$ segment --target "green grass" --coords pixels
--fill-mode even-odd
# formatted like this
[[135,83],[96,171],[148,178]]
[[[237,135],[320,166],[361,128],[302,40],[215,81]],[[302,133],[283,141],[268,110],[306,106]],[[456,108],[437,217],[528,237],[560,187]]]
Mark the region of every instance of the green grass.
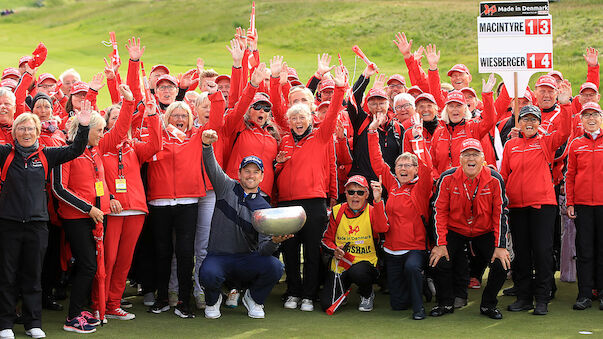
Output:
[[[197,57],[203,57],[207,65],[223,73],[229,72],[231,60],[225,48],[237,25],[248,26],[250,1],[235,0],[218,2],[185,0],[167,1],[94,1],[52,0],[43,8],[28,7],[35,1],[21,0],[15,2],[2,0],[0,7],[18,8],[17,14],[0,18],[1,42],[0,64],[5,66],[14,65],[19,57],[30,53],[39,41],[45,42],[49,49],[48,59],[40,71],[47,71],[58,74],[72,65],[89,81],[93,73],[101,71],[104,65],[102,60],[111,50],[99,42],[108,39],[108,31],[116,31],[122,55],[126,58],[125,41],[131,35],[141,36],[147,48],[144,58],[146,64],[165,63],[175,72],[182,72],[193,67]],[[327,52],[335,55],[340,52],[345,64],[353,71],[354,57],[350,47],[357,43],[385,74],[400,73],[408,75],[402,58],[392,41],[395,31],[403,31],[414,40],[414,46],[435,43],[442,51],[440,70],[447,70],[454,64],[460,62],[467,64],[474,75],[472,86],[479,89],[484,75],[477,74],[476,20],[478,1],[428,0],[400,1],[305,1],[275,0],[257,2],[257,25],[260,37],[260,49],[262,61],[266,61],[275,54],[283,55],[288,64],[297,68],[301,78],[306,79],[315,71],[317,53]],[[587,45],[601,49],[603,2],[592,0],[565,0],[551,5],[554,24],[554,64],[573,83],[575,92],[585,78],[586,68],[582,55]],[[108,104],[108,94],[104,89],[99,100],[101,104]],[[365,65],[358,59],[357,75]]]
[[[593,308],[583,311],[570,310],[577,292],[576,283],[564,283],[557,281],[559,289],[556,299],[551,302],[548,316],[534,316],[527,312],[511,313],[506,311],[506,306],[514,301],[514,297],[499,297],[499,305],[505,317],[499,322],[479,315],[479,302],[482,290],[471,290],[469,294],[469,305],[453,314],[437,318],[428,317],[422,321],[411,320],[411,311],[392,311],[389,306],[389,296],[376,292],[375,310],[367,313],[357,311],[359,295],[352,291],[350,302],[331,317],[317,310],[309,313],[298,310],[284,310],[279,297],[284,291],[284,283],[277,285],[266,303],[266,319],[261,320],[248,318],[243,304],[235,309],[222,308],[222,318],[215,320],[204,319],[202,311],[196,311],[197,319],[179,319],[171,311],[157,315],[147,313],[142,304],[142,297],[128,297],[135,305],[131,311],[137,315],[134,321],[111,320],[94,334],[93,338],[300,338],[491,338],[568,338],[583,337],[577,332],[585,330],[593,332],[592,338],[603,336],[602,311],[598,311],[598,303],[594,303]],[[49,338],[81,338],[81,335],[67,333],[62,330],[65,312],[43,311],[43,327]],[[18,338],[26,338],[21,327],[14,326]],[[434,304],[430,303],[425,305],[428,311]]]

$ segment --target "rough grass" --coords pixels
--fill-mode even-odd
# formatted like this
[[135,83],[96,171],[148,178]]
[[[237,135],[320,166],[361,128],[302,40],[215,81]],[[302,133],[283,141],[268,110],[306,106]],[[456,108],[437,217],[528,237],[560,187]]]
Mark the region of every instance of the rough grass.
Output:
[[[42,70],[58,74],[72,65],[88,80],[104,66],[102,59],[111,50],[101,44],[111,30],[116,31],[120,47],[130,35],[142,36],[147,49],[144,59],[146,64],[165,63],[176,73],[193,67],[197,56],[205,59],[206,65],[224,73],[229,71],[231,60],[225,47],[236,26],[248,26],[250,1],[235,0],[218,2],[185,0],[93,1],[58,0],[46,1],[47,7],[33,9],[34,0],[3,1],[0,7],[18,8],[17,14],[0,18],[0,45],[0,65],[7,66],[14,65],[19,57],[30,53],[39,41],[45,42],[49,48],[49,57]],[[474,75],[472,85],[479,89],[484,75],[477,74],[476,20],[478,1],[458,0],[371,1],[367,0],[345,1],[306,1],[274,0],[257,2],[257,26],[259,31],[261,58],[265,62],[274,54],[283,55],[290,65],[296,67],[301,77],[305,79],[315,71],[317,53],[328,52],[334,55],[341,53],[345,64],[353,71],[355,59],[350,47],[357,43],[385,74],[399,73],[408,74],[402,58],[392,41],[395,31],[405,31],[416,47],[434,42],[442,51],[440,70],[446,70],[458,62],[467,64]],[[585,79],[586,67],[582,57],[585,47],[592,46],[601,49],[603,2],[594,0],[565,0],[550,4],[554,22],[554,64],[573,83],[575,91]],[[99,101],[108,105],[108,95],[104,90]],[[357,75],[365,65],[358,59]],[[122,46],[121,53],[125,56],[126,51]]]

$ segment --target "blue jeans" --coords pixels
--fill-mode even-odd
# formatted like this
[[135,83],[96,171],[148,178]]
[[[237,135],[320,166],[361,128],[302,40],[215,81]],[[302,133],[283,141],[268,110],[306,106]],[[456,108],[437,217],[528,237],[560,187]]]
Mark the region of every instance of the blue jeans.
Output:
[[411,304],[414,312],[419,312],[423,307],[422,293],[423,281],[422,271],[426,253],[424,250],[411,250],[403,255],[393,255],[386,252],[385,259],[385,265],[387,272],[387,277],[390,294],[390,304],[393,310],[403,310],[408,309]]
[[205,197],[200,198],[199,203],[198,215],[196,229],[194,251],[195,249],[194,282],[194,288],[193,295],[197,296],[197,295],[201,294],[201,288],[199,280],[199,273],[202,263],[207,255],[207,250],[213,212],[216,200],[215,192],[212,190],[208,190]]
[[274,286],[279,280],[283,273],[284,266],[279,260],[272,256],[263,256],[254,251],[254,253],[236,254],[208,254],[202,264],[199,274],[199,280],[205,289],[205,297],[207,305],[211,306],[215,305],[221,292],[221,287],[225,280],[229,280],[240,281],[244,286],[248,286],[252,299],[258,304],[262,305]]

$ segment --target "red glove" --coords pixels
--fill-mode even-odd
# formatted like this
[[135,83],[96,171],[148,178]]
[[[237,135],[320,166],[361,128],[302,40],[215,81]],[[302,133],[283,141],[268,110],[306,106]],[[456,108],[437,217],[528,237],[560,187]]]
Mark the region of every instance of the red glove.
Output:
[[39,44],[32,54],[33,58],[28,62],[29,67],[31,68],[35,68],[41,66],[46,59],[47,55],[47,49],[45,45],[41,42]]

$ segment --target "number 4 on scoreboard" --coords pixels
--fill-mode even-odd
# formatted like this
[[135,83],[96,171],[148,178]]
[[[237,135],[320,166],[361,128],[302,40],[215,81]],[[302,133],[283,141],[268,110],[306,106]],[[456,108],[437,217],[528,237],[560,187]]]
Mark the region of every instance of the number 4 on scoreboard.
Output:
[[551,34],[551,19],[525,19],[525,31],[526,35],[546,35]]
[[527,66],[528,69],[549,69],[553,67],[551,63],[552,59],[552,53],[528,53],[527,56],[528,63]]

